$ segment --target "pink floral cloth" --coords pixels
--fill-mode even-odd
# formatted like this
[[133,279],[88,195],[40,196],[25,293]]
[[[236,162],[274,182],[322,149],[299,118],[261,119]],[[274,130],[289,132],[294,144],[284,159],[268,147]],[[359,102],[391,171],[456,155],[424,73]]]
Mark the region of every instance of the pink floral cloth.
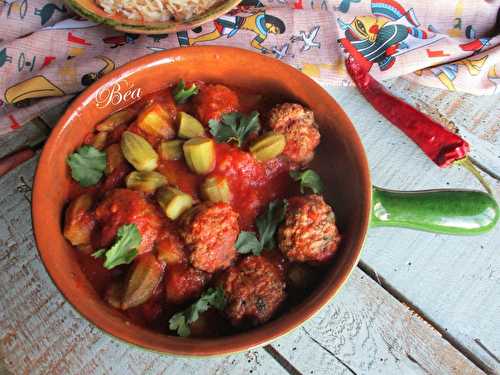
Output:
[[413,1],[397,0],[244,0],[239,7],[228,14],[193,30],[166,35],[153,36],[126,34],[75,16],[61,0],[1,0],[0,5],[0,135],[12,131],[49,108],[67,100],[103,75],[137,57],[181,46],[218,44],[241,47],[272,56],[294,66],[321,83],[346,86],[352,84],[345,70],[344,61],[346,53],[355,56],[379,81],[400,76],[424,85],[480,95],[489,95],[500,91],[500,68],[499,1],[475,0],[427,0]]

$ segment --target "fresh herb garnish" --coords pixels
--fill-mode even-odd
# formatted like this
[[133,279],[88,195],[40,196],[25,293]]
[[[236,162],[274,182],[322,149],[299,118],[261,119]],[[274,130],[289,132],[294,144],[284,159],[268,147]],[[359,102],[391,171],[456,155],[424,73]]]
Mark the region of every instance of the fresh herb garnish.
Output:
[[106,253],[107,249],[103,248],[91,254],[91,256],[95,258],[99,258],[100,257]]
[[262,250],[262,246],[260,242],[257,238],[255,233],[253,232],[241,231],[237,239],[235,246],[238,252],[242,254],[246,254],[251,253],[254,255],[259,255]]
[[309,169],[301,171],[290,171],[290,176],[296,181],[300,182],[300,189],[301,193],[304,193],[305,189],[308,188],[315,194],[323,193],[324,187],[323,183],[319,175],[313,170]]
[[280,223],[284,220],[288,203],[286,200],[275,200],[270,203],[265,213],[256,219],[256,224],[258,231],[261,243],[263,248],[267,248],[271,249],[275,247],[274,235]]
[[251,252],[254,255],[260,255],[263,249],[273,249],[275,246],[274,236],[278,227],[284,219],[287,207],[287,200],[275,200],[270,203],[267,208],[265,213],[260,216],[256,219],[256,225],[259,236],[258,240],[255,233],[242,231],[239,235],[236,244],[236,248],[239,253],[246,254]]
[[259,113],[254,111],[248,115],[237,112],[228,113],[223,115],[220,121],[216,120],[209,120],[210,133],[212,134],[218,143],[227,142],[235,142],[240,147],[242,146],[249,135],[260,130]]
[[199,90],[197,86],[193,83],[190,88],[185,88],[185,83],[182,79],[177,85],[174,90],[173,93],[174,99],[177,104],[183,104],[192,96],[198,94]]
[[123,264],[130,264],[138,254],[137,248],[139,247],[142,239],[139,230],[135,224],[127,224],[122,226],[118,229],[116,241],[108,250],[104,249],[100,249],[92,254],[95,259],[105,255],[106,259],[103,265],[107,270]]
[[81,186],[86,187],[96,184],[101,178],[106,167],[106,153],[91,146],[86,145],[81,147],[75,152],[68,157],[67,162],[71,170],[71,174],[73,179],[78,182]]
[[169,321],[169,328],[177,332],[178,335],[184,337],[189,336],[191,332],[190,325],[198,319],[200,314],[206,311],[211,307],[221,310],[225,307],[226,302],[222,288],[218,287],[219,288],[210,288],[204,292],[198,300],[186,309],[172,316]]

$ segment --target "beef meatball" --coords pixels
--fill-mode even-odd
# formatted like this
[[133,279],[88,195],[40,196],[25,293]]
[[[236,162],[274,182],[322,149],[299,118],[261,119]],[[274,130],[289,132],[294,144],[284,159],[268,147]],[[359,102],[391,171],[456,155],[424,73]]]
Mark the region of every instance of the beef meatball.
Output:
[[95,215],[97,221],[100,225],[99,247],[109,247],[113,242],[120,227],[126,224],[135,224],[141,235],[141,243],[138,249],[139,254],[147,252],[151,250],[162,226],[163,219],[158,209],[146,199],[143,193],[127,189],[114,189],[107,193],[103,200],[96,206]]
[[329,205],[325,203],[322,197],[318,195],[308,195],[304,196],[294,197],[288,200],[288,206],[284,222],[279,229],[278,233],[279,247],[281,251],[289,260],[303,262],[322,262],[330,260],[337,249],[341,237],[336,226],[334,213]]
[[314,151],[320,141],[320,134],[314,121],[314,115],[312,111],[298,104],[284,103],[274,107],[271,111],[269,117],[269,125],[272,130],[285,136],[286,140],[286,146],[282,154],[293,162],[302,165],[306,164],[311,161],[314,156]]
[[235,243],[239,233],[238,214],[226,203],[219,203],[205,202],[196,206],[184,214],[180,220],[180,234],[190,252],[189,259],[191,263],[195,268],[208,272],[214,272],[228,267],[236,257]]
[[239,261],[236,265],[231,267],[224,272],[220,279],[220,283],[224,291],[227,303],[224,311],[230,320],[232,325],[237,326],[249,323],[253,325],[262,324],[271,318],[285,298],[285,284],[283,272],[279,267],[266,257],[260,256],[247,256]]
[[182,264],[176,264],[167,268],[164,281],[165,285],[166,301],[175,304],[181,304],[199,297],[210,278],[209,274],[186,265]]
[[216,84],[210,84],[201,87],[199,93],[195,97],[194,101],[196,108],[197,117],[202,123],[207,124],[210,119],[219,120],[223,114],[233,112],[239,111],[240,106],[237,94],[232,90],[224,85]]

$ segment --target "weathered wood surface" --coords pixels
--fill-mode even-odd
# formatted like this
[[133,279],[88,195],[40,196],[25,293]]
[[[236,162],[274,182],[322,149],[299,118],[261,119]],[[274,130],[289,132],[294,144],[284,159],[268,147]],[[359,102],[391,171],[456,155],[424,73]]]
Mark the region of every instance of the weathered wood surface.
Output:
[[4,356],[5,366],[14,373],[87,374],[165,373],[172,374],[196,373],[205,374],[278,374],[282,373],[327,374],[377,373],[390,374],[479,374],[480,370],[426,323],[359,269],[355,271],[345,288],[323,311],[297,331],[275,342],[272,346],[222,358],[201,359],[184,359],[148,353],[116,341],[104,335],[80,317],[58,292],[49,279],[38,257],[32,237],[28,188],[35,168],[36,159],[26,163],[0,179],[0,206],[3,214],[0,220],[0,352]]
[[344,365],[341,374],[477,374],[482,372],[457,351],[452,345],[445,340],[426,322],[380,287],[373,279],[357,268],[346,285],[332,303],[285,340],[279,341],[276,345],[280,352],[284,356],[303,374],[330,374],[332,365],[340,361]]
[[[491,233],[476,237],[458,237],[438,235],[393,228],[372,229],[369,233],[361,263],[377,274],[386,287],[396,292],[403,300],[408,301],[452,340],[492,371],[500,373],[500,259],[498,252],[500,248],[500,225]],[[481,188],[478,182],[463,168],[453,167],[442,170],[438,168],[408,139],[379,115],[353,90],[335,90],[330,91],[348,113],[360,134],[368,155],[374,184],[388,188],[406,190],[415,190],[433,188]],[[391,85],[391,90],[409,101],[421,98],[457,124],[461,133],[470,141],[475,156],[498,174],[500,170],[500,96],[476,97],[419,87],[402,80],[398,80]],[[489,179],[497,199],[500,199],[500,182]]]

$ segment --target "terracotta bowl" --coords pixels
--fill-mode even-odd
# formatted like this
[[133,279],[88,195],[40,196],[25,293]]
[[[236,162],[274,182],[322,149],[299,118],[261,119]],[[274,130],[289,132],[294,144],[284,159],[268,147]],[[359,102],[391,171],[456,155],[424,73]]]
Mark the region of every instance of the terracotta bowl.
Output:
[[106,12],[97,4],[95,0],[66,0],[66,3],[77,13],[83,17],[98,23],[102,23],[112,27],[120,31],[138,34],[163,34],[181,31],[189,30],[215,19],[222,15],[227,13],[241,2],[241,0],[224,0],[219,4],[212,7],[203,13],[195,17],[185,21],[177,21],[173,20],[158,22],[150,22],[139,20],[132,20],[120,14],[112,15]]
[[[358,261],[369,222],[371,199],[371,187],[366,157],[358,135],[344,112],[331,96],[316,83],[296,69],[277,60],[240,49],[221,47],[190,47],[150,55],[134,61],[110,73],[83,92],[70,106],[53,131],[43,151],[36,174],[33,193],[33,215],[34,231],[40,256],[49,274],[60,291],[78,312],[100,329],[128,343],[163,353],[194,356],[218,355],[241,351],[265,344],[289,332],[303,323],[330,301],[346,281]],[[331,267],[315,290],[303,303],[264,325],[247,332],[231,336],[211,339],[183,338],[157,333],[131,323],[124,315],[108,306],[96,293],[80,269],[74,255],[75,251],[62,235],[62,216],[69,192],[70,176],[65,161],[67,156],[79,146],[87,134],[93,131],[94,126],[113,112],[127,106],[133,99],[135,90],[140,89],[140,97],[178,82],[182,78],[187,81],[198,80],[227,84],[275,95],[281,99],[299,102],[313,110],[320,127],[322,140],[313,164],[327,184],[326,199],[334,208],[343,238],[339,251]],[[107,100],[110,93],[115,93],[112,101]]]

